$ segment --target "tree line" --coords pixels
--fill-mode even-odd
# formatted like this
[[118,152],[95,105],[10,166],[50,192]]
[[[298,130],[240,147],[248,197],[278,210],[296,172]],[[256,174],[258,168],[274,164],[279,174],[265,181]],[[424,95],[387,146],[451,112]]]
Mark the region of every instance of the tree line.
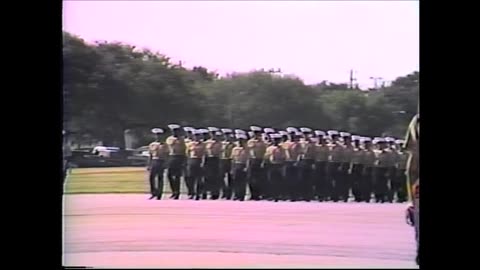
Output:
[[305,85],[301,79],[294,76],[287,76],[261,70],[244,73],[236,73],[221,77],[201,65],[190,69],[173,62],[168,56],[146,49],[139,49],[131,45],[115,42],[99,42],[88,44],[74,35],[64,32],[64,69],[63,73],[64,93],[64,126],[77,140],[88,139],[101,140],[107,145],[117,144],[122,147],[124,130],[134,130],[147,143],[150,127],[165,127],[170,123],[195,126],[209,126],[247,128],[252,124],[284,129],[288,126],[307,126],[324,130],[331,129],[343,130],[362,135],[371,136],[387,135],[400,137],[404,135],[409,121],[417,110],[419,94],[419,71],[398,78],[390,85],[377,90],[363,91],[357,88],[350,89],[347,84],[336,84],[324,82],[314,85]]

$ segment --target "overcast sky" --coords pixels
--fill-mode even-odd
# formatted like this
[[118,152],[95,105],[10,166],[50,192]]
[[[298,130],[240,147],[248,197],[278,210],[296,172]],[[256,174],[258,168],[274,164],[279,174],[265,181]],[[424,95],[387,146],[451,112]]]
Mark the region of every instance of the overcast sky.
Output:
[[263,68],[281,68],[284,73],[297,75],[310,85],[325,80],[338,83],[348,81],[350,69],[354,69],[361,87],[368,87],[372,85],[371,77],[382,77],[387,81],[419,69],[419,1],[212,1],[64,1],[63,29],[90,42],[97,40],[119,41],[161,52],[177,61],[182,60],[188,68],[199,64],[223,74],[235,71],[240,72]]

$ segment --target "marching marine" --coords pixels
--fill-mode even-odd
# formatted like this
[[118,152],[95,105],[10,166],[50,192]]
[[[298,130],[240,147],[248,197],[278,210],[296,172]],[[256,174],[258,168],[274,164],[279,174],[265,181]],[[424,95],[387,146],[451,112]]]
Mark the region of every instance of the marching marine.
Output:
[[188,143],[195,140],[194,137],[194,133],[195,129],[191,127],[184,127],[183,129],[186,135],[185,139],[185,143],[189,144]]
[[164,181],[163,183],[165,164],[169,153],[167,145],[161,142],[161,135],[164,131],[159,128],[155,128],[151,131],[156,135],[156,140],[149,145],[149,159],[147,167],[150,173],[149,174],[150,191],[151,195],[150,199],[157,198],[157,201],[161,199],[163,193]]
[[178,200],[180,196],[180,183],[186,159],[186,145],[183,137],[181,133],[180,125],[174,124],[167,125],[171,131],[171,136],[167,137],[166,143],[168,147],[169,152],[168,163],[168,177],[170,185],[172,192],[171,198]]
[[287,131],[289,135],[289,139],[281,145],[288,153],[288,155],[285,164],[285,186],[281,189],[283,189],[284,196],[292,201],[296,201],[300,198],[299,173],[299,169],[298,164],[301,157],[301,146],[299,140],[302,135],[296,128],[292,127],[288,127]]
[[351,154],[351,165],[350,172],[352,192],[354,196],[355,201],[358,202],[362,201],[362,195],[361,188],[363,177],[363,173],[365,169],[364,167],[363,160],[365,152],[360,146],[360,141],[361,137],[356,135],[352,135],[353,147],[353,151]]
[[393,202],[394,196],[396,192],[396,189],[398,189],[395,185],[395,178],[397,173],[396,164],[398,159],[398,155],[394,145],[395,139],[391,137],[386,137],[385,140],[385,150],[389,155],[388,161],[387,180],[387,185],[388,189],[387,194],[387,201],[391,203]]
[[351,140],[351,134],[347,132],[341,132],[340,135],[343,140],[343,151],[341,165],[341,170],[340,168],[341,173],[339,190],[341,199],[345,202],[348,202],[350,191],[352,188],[351,177],[350,173],[351,161],[353,152],[353,148]]
[[249,170],[249,150],[247,146],[247,138],[246,133],[241,130],[235,130],[236,135],[235,136],[237,140],[236,145],[232,150],[231,157],[231,163],[232,161],[231,170],[232,178],[233,182],[232,188],[232,192],[235,200],[244,201],[246,193],[247,177],[247,173]]
[[374,169],[376,160],[376,156],[374,151],[372,147],[372,142],[371,138],[367,137],[363,137],[361,140],[363,145],[363,152],[364,150],[362,162],[364,169],[362,175],[361,186],[360,184],[361,190],[361,195],[362,201],[369,203],[370,202],[373,189],[374,181]]
[[329,155],[328,173],[329,183],[332,187],[331,192],[331,199],[335,202],[337,202],[342,191],[342,180],[343,175],[341,169],[342,169],[343,155],[343,146],[340,145],[338,141],[339,135],[338,131],[334,130],[330,130],[326,133],[331,137],[331,142],[329,145],[329,149],[330,157]]
[[326,136],[325,131],[315,130],[315,134],[317,137],[317,144],[315,150],[315,175],[314,186],[315,194],[319,202],[330,199],[331,186],[329,184],[327,176],[327,168],[329,157],[329,148],[326,142]]
[[398,202],[403,202],[407,201],[407,192],[406,187],[407,189],[406,173],[407,175],[406,169],[408,158],[408,154],[403,151],[403,147],[404,141],[402,140],[396,140],[395,142],[397,145],[397,153],[396,174],[393,181],[396,193],[397,193]]
[[232,129],[224,128],[220,130],[224,135],[224,139],[222,142],[222,147],[220,159],[220,179],[222,194],[222,198],[230,200],[232,197],[232,182],[231,169],[232,171],[231,164],[232,164],[231,159],[231,155],[233,147],[235,147],[234,141],[234,137],[232,135]]
[[284,164],[288,156],[288,152],[283,148],[279,145],[281,141],[281,136],[278,134],[271,134],[273,141],[271,145],[267,148],[264,157],[264,162],[269,164],[267,173],[268,181],[273,189],[272,194],[274,201],[277,202],[280,198],[282,194],[281,188],[284,182]]
[[[265,180],[262,187],[260,196],[262,199],[273,200],[274,198],[273,193],[272,193],[275,188],[276,187],[272,187],[273,183],[268,180],[268,175],[269,167],[268,169],[269,163],[264,162]],[[272,145],[274,144],[273,139],[271,136],[274,135],[275,131],[273,128],[264,128],[264,141],[267,148]]]
[[249,152],[249,172],[248,183],[250,188],[251,196],[251,200],[261,200],[260,195],[262,194],[262,190],[265,186],[266,178],[265,171],[263,166],[263,158],[267,147],[265,143],[261,137],[262,129],[257,126],[251,126],[250,128],[253,136],[249,141],[248,139],[247,145]]
[[218,128],[214,127],[208,127],[210,134],[210,139],[205,142],[206,149],[205,170],[205,181],[206,189],[202,196],[203,200],[207,198],[207,194],[206,192],[210,191],[212,200],[215,200],[219,198],[221,186],[220,179],[220,162],[219,158],[222,151],[221,133]]
[[316,144],[311,136],[312,130],[309,128],[304,127],[299,129],[303,133],[303,137],[300,141],[301,151],[301,157],[299,163],[299,170],[300,174],[299,178],[301,183],[299,183],[301,192],[300,199],[307,201],[311,201],[314,197],[314,165],[316,149]]
[[205,161],[205,155],[206,153],[205,144],[202,140],[202,131],[198,130],[193,130],[192,133],[194,136],[193,141],[187,144],[186,151],[187,160],[187,164],[186,177],[191,180],[192,191],[189,190],[189,199],[199,200],[204,192],[203,169]]
[[390,164],[391,157],[389,153],[386,149],[386,143],[384,139],[385,138],[377,137],[374,141],[379,148],[375,150],[376,162],[375,164],[374,179],[375,182],[374,187],[375,198],[377,203],[379,202],[383,203],[387,200],[388,190],[387,182],[388,180],[388,171]]
[[[195,192],[194,181],[189,175],[186,170],[184,173],[185,178],[185,182],[187,189],[189,199],[193,199],[194,197]],[[187,135],[185,139],[184,140],[186,145],[187,151],[188,149],[189,144],[195,141],[195,133],[198,132],[198,131],[191,127],[184,127],[183,129],[184,131]],[[187,160],[188,158],[188,153],[187,155]],[[188,163],[187,166],[188,168]]]

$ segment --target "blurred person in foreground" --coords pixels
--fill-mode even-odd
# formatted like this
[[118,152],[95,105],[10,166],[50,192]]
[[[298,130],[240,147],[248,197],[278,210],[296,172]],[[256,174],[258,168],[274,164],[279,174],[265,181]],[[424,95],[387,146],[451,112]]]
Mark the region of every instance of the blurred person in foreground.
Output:
[[64,183],[70,167],[70,161],[72,154],[66,131],[64,130],[62,131],[63,141],[63,145],[62,143],[63,149],[63,183]]
[[420,235],[419,226],[420,228],[419,213],[419,186],[420,182],[419,177],[419,142],[420,120],[419,112],[417,113],[410,122],[405,140],[404,149],[409,153],[409,157],[406,168],[407,174],[407,188],[409,199],[412,205],[407,210],[407,215],[411,217],[411,222],[415,229],[415,234],[417,245],[417,252],[416,261],[419,265],[420,250],[419,245]]

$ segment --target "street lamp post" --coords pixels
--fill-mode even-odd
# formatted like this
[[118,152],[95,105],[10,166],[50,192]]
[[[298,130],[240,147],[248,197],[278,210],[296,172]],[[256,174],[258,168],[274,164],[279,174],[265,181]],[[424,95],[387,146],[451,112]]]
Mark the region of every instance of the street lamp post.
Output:
[[378,88],[378,83],[376,83],[380,80],[384,80],[383,79],[382,77],[370,77],[370,79],[374,81],[374,89],[377,90]]

